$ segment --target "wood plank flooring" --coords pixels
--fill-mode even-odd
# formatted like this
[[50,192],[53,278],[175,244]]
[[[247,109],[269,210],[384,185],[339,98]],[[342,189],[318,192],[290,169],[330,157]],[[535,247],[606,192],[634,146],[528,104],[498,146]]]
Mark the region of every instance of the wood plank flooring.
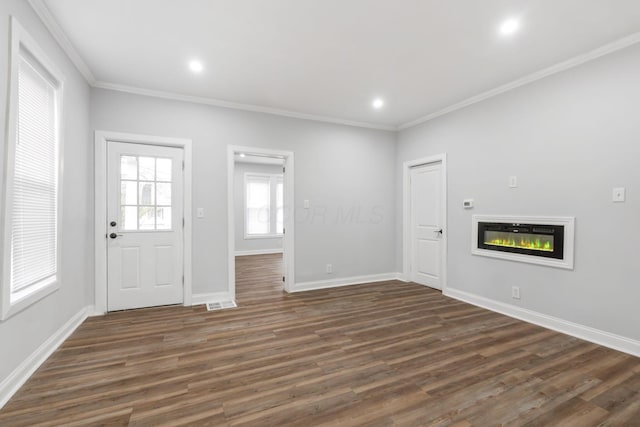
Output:
[[281,301],[285,296],[282,279],[283,275],[283,269],[282,254],[266,254],[264,255],[240,256],[236,257],[236,297],[238,304],[244,306],[248,305]]
[[546,426],[640,426],[640,359],[456,301],[422,286],[392,281],[288,295],[280,290],[278,256],[244,257],[238,264],[238,309],[208,312],[202,307],[167,307],[115,313],[88,319],[51,357],[0,412],[0,426],[70,425],[154,426],[164,425],[259,426]]

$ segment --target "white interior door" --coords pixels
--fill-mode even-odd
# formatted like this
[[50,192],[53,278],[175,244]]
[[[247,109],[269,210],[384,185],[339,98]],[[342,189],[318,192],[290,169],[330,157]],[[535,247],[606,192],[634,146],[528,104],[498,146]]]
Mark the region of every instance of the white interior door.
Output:
[[417,166],[410,169],[410,181],[411,255],[410,268],[412,281],[421,284],[442,290],[442,275],[444,252],[442,223],[443,224],[442,164],[438,163]]
[[108,187],[107,214],[108,267],[107,306],[109,311],[183,303],[183,150],[179,148],[115,142],[108,142],[107,153]]

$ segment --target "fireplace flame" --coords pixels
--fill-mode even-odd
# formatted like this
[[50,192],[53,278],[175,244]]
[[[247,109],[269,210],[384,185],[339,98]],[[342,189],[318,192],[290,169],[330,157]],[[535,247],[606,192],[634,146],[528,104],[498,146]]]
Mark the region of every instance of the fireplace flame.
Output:
[[525,249],[542,251],[553,252],[553,247],[550,241],[541,241],[541,239],[521,239],[517,240],[512,238],[510,239],[493,239],[489,241],[485,241],[485,244],[490,245],[496,246],[518,248]]

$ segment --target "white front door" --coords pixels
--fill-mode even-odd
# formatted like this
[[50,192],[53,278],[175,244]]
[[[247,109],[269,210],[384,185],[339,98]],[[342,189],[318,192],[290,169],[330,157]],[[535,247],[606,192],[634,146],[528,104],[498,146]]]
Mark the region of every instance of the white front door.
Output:
[[108,142],[107,152],[108,158],[107,204],[108,278],[107,306],[109,311],[183,303],[183,149],[177,148],[129,143]]
[[442,274],[444,253],[443,236],[444,231],[442,227],[443,222],[442,165],[437,163],[418,166],[410,168],[410,216],[411,220],[410,229],[411,246],[410,261],[411,281],[438,289],[442,289]]

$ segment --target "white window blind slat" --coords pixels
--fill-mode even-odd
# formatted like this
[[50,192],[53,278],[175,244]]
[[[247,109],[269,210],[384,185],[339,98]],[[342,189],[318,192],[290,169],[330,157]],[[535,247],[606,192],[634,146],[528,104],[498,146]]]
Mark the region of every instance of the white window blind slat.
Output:
[[31,62],[29,57],[21,56],[18,69],[18,104],[12,196],[11,229],[11,292],[16,293],[45,281],[56,280],[58,260],[57,247],[58,143],[56,136],[56,126],[57,118],[56,103],[57,89],[52,83],[46,72],[39,70],[39,66]]
[[268,234],[270,231],[270,182],[268,178],[251,176],[247,177],[246,190],[246,226],[247,234]]
[[283,198],[284,194],[283,179],[282,175],[275,174],[247,173],[245,177],[245,236],[274,236],[283,234],[284,204]]

